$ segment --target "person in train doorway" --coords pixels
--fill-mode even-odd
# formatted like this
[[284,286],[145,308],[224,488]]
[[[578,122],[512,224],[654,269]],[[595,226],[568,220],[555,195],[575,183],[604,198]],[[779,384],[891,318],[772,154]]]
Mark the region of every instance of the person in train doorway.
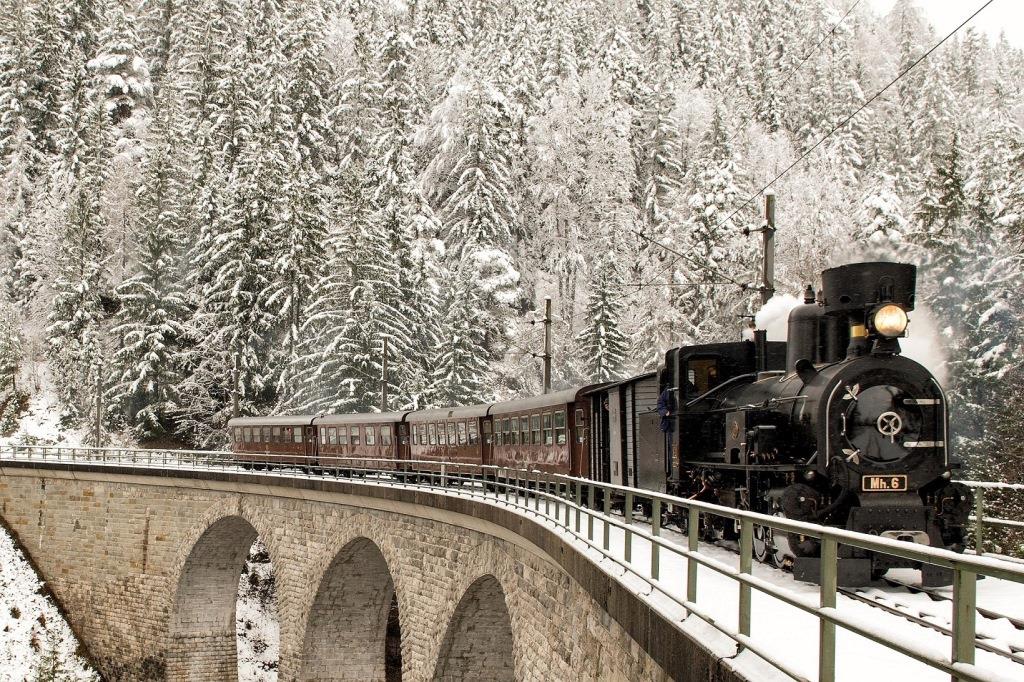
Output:
[[660,425],[660,430],[667,434],[673,430],[674,418],[677,408],[673,387],[668,387],[660,394],[657,405],[658,412],[661,418]]

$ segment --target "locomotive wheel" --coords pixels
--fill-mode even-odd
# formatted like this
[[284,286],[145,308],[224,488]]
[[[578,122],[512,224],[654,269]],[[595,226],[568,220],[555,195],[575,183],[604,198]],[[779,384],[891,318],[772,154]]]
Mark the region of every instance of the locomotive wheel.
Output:
[[772,529],[764,526],[754,525],[753,532],[753,556],[758,562],[773,565],[774,563],[774,542]]

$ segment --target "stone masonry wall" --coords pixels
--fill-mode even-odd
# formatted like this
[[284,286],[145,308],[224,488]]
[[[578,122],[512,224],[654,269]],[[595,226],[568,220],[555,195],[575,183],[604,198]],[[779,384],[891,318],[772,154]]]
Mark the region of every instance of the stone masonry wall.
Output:
[[[482,577],[493,576],[495,589],[504,597],[512,632],[510,665],[516,680],[586,679],[667,680],[667,674],[547,552],[488,522],[456,514],[413,514],[418,508],[350,494],[294,490],[287,487],[96,472],[35,470],[6,466],[0,470],[0,514],[44,575],[97,664],[108,679],[230,679],[223,667],[230,660],[223,620],[224,602],[235,597],[215,567],[235,560],[238,546],[247,546],[257,534],[266,545],[277,577],[281,641],[280,680],[353,678],[342,673],[332,676],[316,655],[317,645],[304,647],[306,631],[317,596],[330,602],[316,604],[317,632],[341,632],[344,626],[323,627],[324,622],[344,621],[341,610],[355,607],[386,616],[393,586],[399,605],[404,681],[430,680],[447,666],[437,664],[445,634],[466,591]],[[340,552],[360,537],[367,540],[352,546],[373,547],[383,558],[376,571],[350,571],[351,589],[352,599],[341,598],[331,582],[319,589]],[[508,643],[500,640],[501,628],[480,628],[472,649],[486,655],[507,655]],[[720,668],[704,667],[692,679],[726,679]],[[382,680],[383,664],[359,671]],[[215,542],[200,541],[212,526],[220,533]]]

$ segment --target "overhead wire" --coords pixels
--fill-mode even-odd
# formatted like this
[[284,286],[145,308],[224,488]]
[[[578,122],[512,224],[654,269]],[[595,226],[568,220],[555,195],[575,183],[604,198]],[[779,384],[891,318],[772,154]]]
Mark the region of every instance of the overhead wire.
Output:
[[988,0],[938,42],[921,55],[912,63],[882,88],[818,140],[794,161],[765,185],[746,199],[743,203],[721,222],[717,224],[715,229],[721,228],[759,196],[787,173],[808,157],[819,146],[836,132],[845,126],[855,117],[883,94],[904,76],[930,55],[995,0]]
[[[808,51],[796,66],[791,69],[778,89],[781,91],[802,68],[807,61],[836,31],[863,0],[856,0],[847,10],[837,23],[821,38],[815,46]],[[751,109],[749,114],[741,119],[730,136],[726,140],[725,144],[729,145],[754,118],[757,112],[755,109]],[[627,292],[613,299],[615,301],[638,294],[646,286],[642,283],[629,283],[625,286],[637,287],[635,291]],[[652,279],[656,279],[678,262],[682,256],[676,252],[676,257],[672,259],[654,275]],[[638,235],[654,243],[667,251],[669,250],[640,231],[635,231]],[[698,267],[708,268],[706,264],[698,264]],[[710,163],[702,171],[706,172],[710,167]]]
[[824,42],[834,35],[836,31],[839,27],[852,12],[863,0],[856,0],[850,7],[843,16],[801,60],[795,69],[793,69],[779,87],[779,91],[783,90],[792,78],[800,69],[803,65],[821,46]]

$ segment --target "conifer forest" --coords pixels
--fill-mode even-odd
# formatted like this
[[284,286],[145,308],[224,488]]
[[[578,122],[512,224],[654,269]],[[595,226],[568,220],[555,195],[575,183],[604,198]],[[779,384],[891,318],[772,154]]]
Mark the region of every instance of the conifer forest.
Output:
[[[853,0],[0,0],[0,421],[9,429],[29,391],[53,390],[67,425],[90,423],[100,403],[105,432],[191,447],[220,447],[235,393],[241,414],[345,412],[380,409],[382,364],[387,357],[388,409],[466,404],[539,392],[545,296],[553,299],[555,387],[603,381],[655,368],[667,347],[737,339],[759,306],[760,238],[743,232],[763,223],[762,188],[777,176],[777,291],[798,297],[824,268],[853,260],[900,259],[919,265],[919,310],[912,315],[911,334],[934,350],[934,364],[952,399],[957,452],[977,478],[1012,481],[1024,473],[1024,338],[1024,52],[968,26],[906,71],[942,38],[912,1],[900,0],[885,17]],[[46,367],[42,389],[26,380],[28,366]]]

